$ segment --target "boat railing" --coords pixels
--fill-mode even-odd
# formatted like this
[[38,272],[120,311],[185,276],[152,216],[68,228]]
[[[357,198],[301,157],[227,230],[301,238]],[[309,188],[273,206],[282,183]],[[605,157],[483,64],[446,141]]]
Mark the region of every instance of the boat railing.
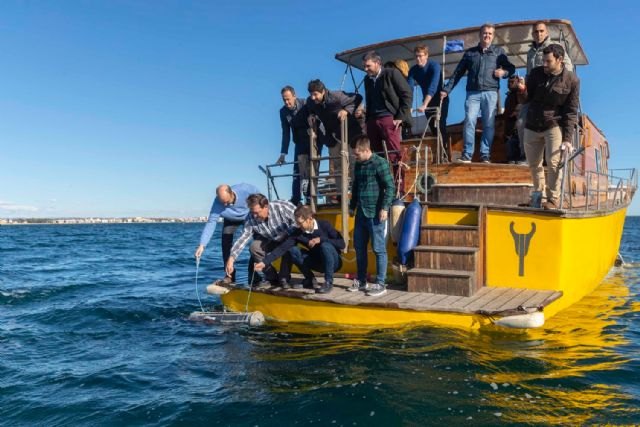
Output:
[[[607,173],[595,171],[586,171],[585,174],[586,185],[584,211],[594,210],[611,209],[628,204],[631,200],[637,188],[637,173],[636,169],[614,169]],[[621,175],[626,173],[626,176]]]
[[[447,151],[445,147],[444,140],[440,129],[441,111],[441,107],[428,107],[425,111],[425,125],[420,137],[420,143],[431,139],[435,141],[434,145],[435,151],[430,151],[435,155],[433,158],[433,163],[437,164],[444,163],[448,163],[449,159]],[[414,119],[418,120],[423,113],[418,113],[416,109],[414,109]],[[433,127],[436,131],[435,135],[427,136],[427,132]]]

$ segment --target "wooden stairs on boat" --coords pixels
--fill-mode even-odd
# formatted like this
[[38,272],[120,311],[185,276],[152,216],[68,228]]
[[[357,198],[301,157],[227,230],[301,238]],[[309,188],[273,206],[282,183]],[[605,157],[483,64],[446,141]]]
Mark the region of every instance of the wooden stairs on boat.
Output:
[[423,222],[427,223],[422,225],[419,245],[414,250],[414,267],[407,272],[408,282],[408,292],[423,292],[456,296],[472,297],[483,285],[484,280],[483,243],[484,236],[483,227],[484,208],[481,206],[477,208],[477,224],[473,225],[453,224],[428,224],[428,211],[423,216]]

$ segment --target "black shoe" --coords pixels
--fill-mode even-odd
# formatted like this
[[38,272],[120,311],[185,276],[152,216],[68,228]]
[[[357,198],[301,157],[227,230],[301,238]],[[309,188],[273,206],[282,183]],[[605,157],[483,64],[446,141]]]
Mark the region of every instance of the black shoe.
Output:
[[303,287],[309,289],[314,289],[319,287],[319,284],[316,278],[314,277],[310,278],[305,278],[302,283]]
[[319,294],[325,294],[330,293],[333,287],[332,283],[325,283],[319,288],[317,288],[315,292]]

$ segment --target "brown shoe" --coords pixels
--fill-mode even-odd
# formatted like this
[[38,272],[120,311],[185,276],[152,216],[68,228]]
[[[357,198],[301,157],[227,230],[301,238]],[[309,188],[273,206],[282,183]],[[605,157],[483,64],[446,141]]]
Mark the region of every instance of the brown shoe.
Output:
[[557,201],[553,199],[550,199],[543,203],[542,204],[542,208],[545,210],[555,210],[559,209],[558,203]]

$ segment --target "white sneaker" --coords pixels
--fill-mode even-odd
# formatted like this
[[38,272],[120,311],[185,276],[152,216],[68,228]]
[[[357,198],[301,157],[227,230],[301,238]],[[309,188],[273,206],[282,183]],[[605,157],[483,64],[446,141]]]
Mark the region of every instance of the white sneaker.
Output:
[[385,294],[386,292],[386,285],[384,284],[372,284],[366,294],[368,296],[380,296]]
[[354,279],[351,285],[347,290],[347,291],[352,292],[366,291],[368,288],[366,281],[363,285],[358,279]]

